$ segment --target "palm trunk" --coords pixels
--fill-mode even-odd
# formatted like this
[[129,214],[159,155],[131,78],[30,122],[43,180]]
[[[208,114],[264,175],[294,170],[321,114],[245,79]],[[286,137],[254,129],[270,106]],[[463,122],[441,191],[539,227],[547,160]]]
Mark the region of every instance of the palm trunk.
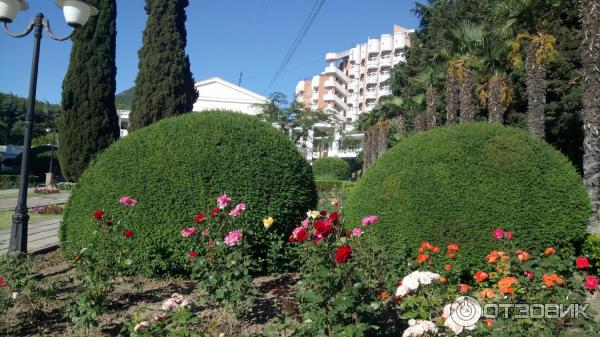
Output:
[[406,127],[404,118],[405,117],[401,114],[393,118],[394,123],[396,126],[396,132],[401,135],[404,135],[406,131]]
[[437,122],[437,113],[436,109],[437,105],[437,99],[435,89],[431,86],[429,86],[426,93],[426,102],[427,106],[426,119],[424,124],[425,126],[425,130],[431,129],[435,127]]
[[527,49],[526,60],[527,86],[528,108],[528,128],[530,132],[541,138],[545,138],[545,132],[544,115],[546,99],[546,90],[547,86],[546,77],[546,69],[543,64],[539,64],[536,60],[536,52],[539,46],[531,41]]
[[467,68],[465,71],[465,76],[460,88],[460,120],[461,124],[473,122],[475,115],[474,91],[475,81],[475,75],[473,70]]
[[414,120],[414,124],[413,128],[414,132],[421,132],[425,130],[426,120],[426,115],[425,117],[426,112],[418,111],[415,116]]
[[369,126],[365,134],[364,139],[363,151],[364,151],[363,173],[375,160],[377,155],[377,144],[378,140],[376,126]]
[[456,118],[458,110],[458,96],[459,92],[458,83],[457,79],[453,76],[447,73],[446,78],[446,124],[450,125],[454,125],[456,122]]
[[388,122],[386,121],[381,123],[380,122],[377,126],[378,130],[377,153],[376,158],[377,158],[387,151],[388,147],[388,137],[389,131]]
[[488,82],[487,87],[487,96],[488,118],[489,123],[498,123],[502,124],[504,121],[504,115],[507,108],[505,101],[507,100],[503,98],[503,92],[507,84],[503,75],[497,75],[491,77]]
[[578,0],[579,12],[584,34],[582,50],[583,72],[583,104],[584,146],[583,166],[584,174],[584,181],[587,187],[592,203],[593,210],[588,229],[592,233],[600,233],[600,217],[597,213],[600,209],[600,3],[596,0]]

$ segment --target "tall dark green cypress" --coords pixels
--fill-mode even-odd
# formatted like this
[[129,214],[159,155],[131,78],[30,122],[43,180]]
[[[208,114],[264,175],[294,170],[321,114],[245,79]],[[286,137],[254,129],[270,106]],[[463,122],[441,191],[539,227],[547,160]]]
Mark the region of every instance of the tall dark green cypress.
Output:
[[145,7],[148,17],[143,36],[143,46],[139,52],[139,70],[136,80],[136,86],[130,117],[130,131],[142,128],[162,118],[183,114],[191,111],[198,96],[191,73],[189,59],[185,52],[186,42],[186,33],[185,24],[186,18],[185,9],[189,4],[189,0],[146,0]]
[[99,9],[99,15],[92,18],[74,35],[69,67],[63,83],[62,100],[62,114],[59,121],[60,145],[59,156],[63,174],[72,181],[76,181],[96,154],[106,148],[119,137],[119,129],[118,118],[115,107],[116,73],[115,55],[116,45],[116,0],[89,0],[88,2]]

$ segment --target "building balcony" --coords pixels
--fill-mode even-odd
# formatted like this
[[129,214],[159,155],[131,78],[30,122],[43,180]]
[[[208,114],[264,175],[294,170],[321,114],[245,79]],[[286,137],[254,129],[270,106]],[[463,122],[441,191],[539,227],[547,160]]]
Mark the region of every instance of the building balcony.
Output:
[[380,97],[384,96],[391,95],[391,90],[389,89],[380,89],[378,95]]
[[368,53],[371,54],[375,53],[379,53],[380,49],[380,41],[377,39],[373,39],[368,41]]
[[366,80],[366,83],[369,84],[376,84],[378,83],[378,79],[377,76],[368,76]]
[[331,102],[335,103],[338,107],[342,109],[346,109],[346,105],[342,98],[334,94],[328,93],[323,96],[323,100],[326,102]]
[[375,91],[367,91],[365,94],[365,98],[368,99],[376,99],[377,97],[377,92]]
[[334,88],[341,93],[343,97],[344,96],[346,95],[346,91],[344,87],[338,82],[334,80],[330,79],[329,79],[324,82],[324,87],[329,88]]
[[346,83],[348,82],[348,78],[341,70],[334,66],[330,65],[331,66],[326,67],[324,73],[325,74],[335,74],[342,82]]
[[377,69],[379,66],[379,64],[377,60],[371,60],[367,62],[367,68],[370,69]]
[[391,67],[392,65],[392,60],[390,56],[389,58],[385,58],[380,59],[380,66],[383,67]]
[[314,88],[318,88],[320,83],[320,77],[318,76],[314,76],[311,81],[311,86]]
[[387,80],[391,77],[391,74],[387,73],[385,74],[380,74],[379,79],[380,82],[383,82]]

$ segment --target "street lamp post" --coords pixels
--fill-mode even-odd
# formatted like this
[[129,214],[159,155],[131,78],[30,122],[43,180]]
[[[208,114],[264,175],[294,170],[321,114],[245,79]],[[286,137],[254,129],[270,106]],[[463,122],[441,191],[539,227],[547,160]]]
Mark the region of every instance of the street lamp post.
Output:
[[46,128],[46,131],[48,135],[51,131],[52,132],[51,153],[48,173],[46,175],[46,184],[44,184],[48,187],[52,185],[54,181],[53,168],[53,161],[55,142],[56,134],[56,130],[52,130],[51,128]]
[[8,24],[12,22],[20,12],[29,8],[28,4],[22,0],[0,0],[0,20],[3,24],[4,30],[9,36],[17,38],[25,37],[34,31],[34,41],[33,58],[27,109],[25,117],[23,150],[20,175],[20,182],[18,200],[12,220],[11,234],[9,244],[9,254],[27,253],[28,216],[27,197],[29,166],[29,159],[36,94],[40,47],[43,28],[51,39],[58,41],[64,41],[72,37],[76,28],[83,26],[91,16],[98,14],[98,9],[79,0],[55,0],[57,6],[61,7],[67,24],[74,28],[69,35],[62,37],[55,36],[51,30],[49,22],[41,12],[35,16],[24,31],[20,33],[13,33],[8,30]]

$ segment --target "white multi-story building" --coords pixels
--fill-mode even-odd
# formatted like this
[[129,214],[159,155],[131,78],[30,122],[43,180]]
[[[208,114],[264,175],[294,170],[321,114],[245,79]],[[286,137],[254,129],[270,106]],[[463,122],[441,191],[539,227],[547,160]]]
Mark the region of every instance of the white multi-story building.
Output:
[[[308,79],[298,82],[295,92],[295,100],[302,103],[307,107],[332,111],[342,124],[344,132],[357,139],[362,139],[362,134],[356,133],[353,126],[361,113],[368,112],[375,106],[381,97],[391,94],[389,80],[393,66],[405,60],[405,48],[411,46],[410,34],[415,31],[394,24],[393,34],[382,34],[379,39],[369,39],[365,44],[358,44],[352,49],[336,53],[327,53],[325,57],[328,64],[323,72]],[[306,146],[314,148],[309,159],[327,156],[346,157],[355,157],[360,147],[341,149],[339,145],[341,137],[340,132],[333,131],[333,137],[323,137],[315,136],[307,140]],[[317,125],[316,131],[332,130],[337,127],[333,125]]]

